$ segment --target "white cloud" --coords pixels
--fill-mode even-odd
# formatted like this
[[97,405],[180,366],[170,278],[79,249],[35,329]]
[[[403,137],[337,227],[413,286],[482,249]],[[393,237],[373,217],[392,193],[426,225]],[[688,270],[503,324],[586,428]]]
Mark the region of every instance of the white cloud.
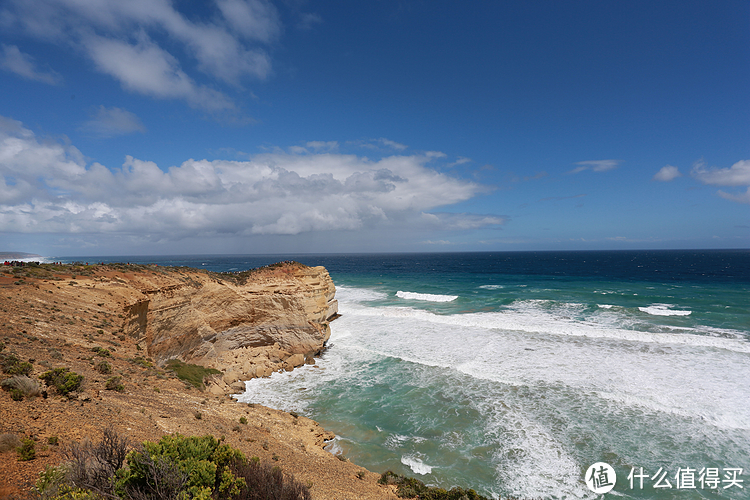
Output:
[[735,163],[729,168],[718,169],[714,167],[710,168],[706,168],[705,163],[701,161],[695,164],[691,172],[694,177],[705,184],[725,186],[750,186],[750,160],[743,160]]
[[289,153],[278,151],[251,157],[249,161],[205,160],[188,160],[165,171],[153,163],[128,156],[122,167],[110,169],[97,163],[87,165],[82,154],[71,145],[41,139],[17,121],[0,117],[0,232],[103,233],[125,233],[171,239],[204,235],[296,234],[313,231],[350,230],[407,220],[432,229],[463,230],[503,224],[503,218],[491,215],[424,213],[430,210],[464,201],[485,190],[483,186],[440,173],[429,166],[435,160],[426,154],[395,156],[372,160],[354,155],[327,153]]
[[211,22],[189,20],[175,8],[174,2],[167,0],[8,0],[0,12],[0,26],[21,31],[38,39],[82,49],[83,53],[94,61],[99,70],[119,80],[125,89],[160,98],[185,98],[192,106],[212,111],[231,108],[229,99],[218,91],[199,85],[188,75],[176,55],[186,54],[193,59],[198,70],[216,79],[238,87],[246,76],[264,80],[271,72],[270,58],[265,49],[257,45],[274,42],[282,32],[280,20],[274,6],[265,0],[214,0],[216,14]]
[[325,142],[321,141],[311,141],[306,143],[306,146],[317,151],[325,150],[328,151],[334,151],[338,149],[339,145],[337,141],[329,141]]
[[138,132],[145,132],[146,129],[140,120],[135,114],[117,107],[107,108],[104,106],[99,106],[92,114],[92,118],[83,124],[82,130],[93,135],[106,138]]
[[734,201],[739,203],[743,203],[750,204],[750,188],[744,193],[738,194],[725,193],[727,192],[719,190],[718,193],[721,197],[731,201]]
[[669,165],[663,167],[654,175],[653,180],[667,182],[674,180],[674,179],[682,176],[682,175],[677,167]]
[[498,227],[506,224],[506,219],[497,215],[485,214],[449,213],[439,213],[422,213],[422,218],[429,223],[433,225],[438,229],[447,230],[463,230],[478,229],[488,227]]
[[399,151],[407,150],[408,146],[386,138],[380,138],[376,139],[368,139],[368,140],[353,142],[361,147],[376,150],[383,149],[387,149]]
[[274,6],[268,2],[256,0],[217,0],[217,4],[222,13],[224,18],[234,31],[245,37],[267,43],[273,41],[280,35],[281,29],[278,14]]
[[710,185],[727,186],[748,186],[746,193],[733,194],[720,190],[716,193],[723,198],[734,202],[750,204],[750,160],[742,160],[735,163],[729,168],[706,167],[704,162],[700,161],[696,163],[691,171],[691,175],[702,183]]
[[0,54],[0,68],[14,73],[28,80],[37,81],[53,85],[59,84],[62,80],[61,76],[57,73],[53,71],[42,71],[38,69],[34,60],[30,55],[21,52],[17,46],[13,45],[6,45],[2,44],[2,54]]
[[591,170],[595,172],[603,172],[615,169],[623,162],[620,160],[611,160],[582,161],[574,163],[579,166],[568,172],[568,174],[575,174],[587,170]]
[[121,41],[95,37],[91,37],[87,42],[87,50],[99,69],[119,80],[125,89],[160,98],[183,98],[193,107],[213,111],[232,109],[234,106],[228,98],[219,92],[204,86],[199,86],[186,74],[181,70],[178,61],[144,36],[134,45]]

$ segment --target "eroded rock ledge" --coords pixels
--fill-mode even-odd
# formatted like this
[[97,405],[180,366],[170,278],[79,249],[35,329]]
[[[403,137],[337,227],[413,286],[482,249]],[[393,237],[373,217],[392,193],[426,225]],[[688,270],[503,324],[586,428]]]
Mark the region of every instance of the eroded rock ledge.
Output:
[[306,363],[314,364],[313,357],[321,353],[330,335],[329,322],[338,315],[334,284],[324,267],[307,267],[299,263],[287,262],[235,275],[208,273],[187,269],[174,269],[158,280],[134,279],[118,282],[102,283],[98,286],[129,286],[138,289],[123,306],[125,314],[125,333],[137,338],[139,343],[158,364],[162,365],[172,358],[221,370],[223,375],[211,381],[208,389],[215,394],[243,392],[243,380],[267,376],[276,371],[289,370]]

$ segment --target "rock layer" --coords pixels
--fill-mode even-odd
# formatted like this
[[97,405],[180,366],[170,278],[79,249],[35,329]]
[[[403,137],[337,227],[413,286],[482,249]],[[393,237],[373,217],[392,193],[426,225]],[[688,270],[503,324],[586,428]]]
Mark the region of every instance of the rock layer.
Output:
[[191,271],[169,273],[179,277],[179,282],[142,283],[141,293],[123,307],[126,314],[125,332],[137,337],[158,365],[173,359],[220,369],[225,374],[214,379],[208,389],[215,393],[242,392],[245,385],[239,381],[271,375],[274,371],[289,370],[307,363],[314,363],[313,357],[319,355],[330,335],[329,323],[337,314],[336,288],[324,267],[307,267],[297,263],[284,263],[236,276],[207,274]]

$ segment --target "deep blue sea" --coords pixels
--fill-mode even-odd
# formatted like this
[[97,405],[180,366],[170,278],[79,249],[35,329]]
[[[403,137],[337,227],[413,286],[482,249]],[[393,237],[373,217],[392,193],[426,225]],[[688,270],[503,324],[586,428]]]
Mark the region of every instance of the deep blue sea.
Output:
[[750,498],[750,250],[719,251],[532,252],[372,255],[322,255],[68,258],[64,260],[152,262],[162,265],[185,265],[219,271],[238,271],[287,259],[327,267],[335,283],[342,316],[333,323],[330,347],[316,365],[248,382],[241,399],[307,415],[338,435],[329,449],[377,473],[388,469],[417,477],[431,485],[472,487],[487,496],[510,495],[531,498],[594,498],[583,477],[593,462],[610,463],[618,476],[610,495],[653,499]]

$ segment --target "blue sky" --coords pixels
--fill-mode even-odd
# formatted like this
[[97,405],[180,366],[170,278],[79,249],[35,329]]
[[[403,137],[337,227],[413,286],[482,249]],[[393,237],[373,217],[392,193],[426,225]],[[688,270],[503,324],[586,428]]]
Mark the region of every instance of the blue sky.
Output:
[[694,248],[748,248],[750,242],[750,3],[743,1],[575,1],[446,2],[442,1],[160,0],[2,0],[0,14],[0,249],[55,255],[346,252]]

